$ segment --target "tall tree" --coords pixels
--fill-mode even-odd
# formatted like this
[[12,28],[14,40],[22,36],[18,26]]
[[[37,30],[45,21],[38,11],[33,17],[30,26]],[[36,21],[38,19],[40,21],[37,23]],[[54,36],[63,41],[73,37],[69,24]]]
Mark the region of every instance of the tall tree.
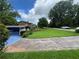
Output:
[[61,1],[59,2],[50,10],[49,15],[48,15],[51,20],[55,20],[55,23],[57,27],[59,27],[65,25],[69,26],[70,22],[71,19],[72,21],[72,16],[74,16],[70,13],[72,13],[72,1],[68,0],[69,1]]
[[73,18],[74,22],[73,20],[73,26],[76,25],[74,26],[79,26],[79,5],[77,4],[75,4],[73,8],[74,12],[74,16]]
[[15,25],[17,23],[15,19],[16,16],[20,16],[19,15],[15,10],[14,12],[9,2],[7,1],[9,0],[0,0],[0,22],[6,25]]
[[46,27],[48,26],[48,22],[46,18],[44,17],[43,17],[39,19],[38,26],[39,27],[41,28]]

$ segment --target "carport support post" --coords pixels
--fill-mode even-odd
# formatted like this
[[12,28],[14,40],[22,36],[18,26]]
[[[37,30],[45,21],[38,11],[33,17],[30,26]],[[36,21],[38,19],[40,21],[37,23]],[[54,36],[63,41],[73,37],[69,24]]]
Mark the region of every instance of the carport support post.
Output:
[[19,26],[19,35],[21,35],[21,31],[20,33],[21,28]]

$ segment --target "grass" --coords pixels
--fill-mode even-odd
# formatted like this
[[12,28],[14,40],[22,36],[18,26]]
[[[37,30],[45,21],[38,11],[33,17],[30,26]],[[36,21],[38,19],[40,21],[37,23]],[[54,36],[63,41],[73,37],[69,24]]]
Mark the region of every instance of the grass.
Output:
[[54,29],[42,29],[41,31],[33,32],[33,34],[28,36],[28,38],[47,38],[56,37],[60,37],[73,36],[79,36],[79,33],[77,33],[69,31],[60,30]]
[[79,50],[71,50],[67,51],[50,51],[36,52],[25,52],[11,53],[7,53],[4,55],[4,59],[79,59]]

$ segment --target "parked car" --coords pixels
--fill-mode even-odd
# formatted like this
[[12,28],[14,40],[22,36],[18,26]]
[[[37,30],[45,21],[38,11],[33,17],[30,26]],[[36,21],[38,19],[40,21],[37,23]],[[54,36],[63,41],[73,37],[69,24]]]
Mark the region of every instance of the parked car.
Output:
[[75,30],[76,33],[79,33],[79,28],[78,26]]
[[65,29],[69,29],[71,28],[67,26],[63,26],[60,28]]

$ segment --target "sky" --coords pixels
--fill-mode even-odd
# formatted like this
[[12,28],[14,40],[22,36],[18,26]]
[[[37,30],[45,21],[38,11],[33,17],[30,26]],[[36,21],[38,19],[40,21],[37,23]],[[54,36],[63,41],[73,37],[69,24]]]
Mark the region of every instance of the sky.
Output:
[[[48,20],[49,22],[48,15],[48,14],[50,10],[54,5],[60,1],[62,0],[10,0],[10,2],[14,10],[18,11],[18,12],[21,16],[21,18],[17,18],[17,21],[26,21],[31,22],[35,24],[37,24],[39,18],[44,17],[46,17]],[[79,1],[79,0],[74,0],[74,3],[78,3]]]

